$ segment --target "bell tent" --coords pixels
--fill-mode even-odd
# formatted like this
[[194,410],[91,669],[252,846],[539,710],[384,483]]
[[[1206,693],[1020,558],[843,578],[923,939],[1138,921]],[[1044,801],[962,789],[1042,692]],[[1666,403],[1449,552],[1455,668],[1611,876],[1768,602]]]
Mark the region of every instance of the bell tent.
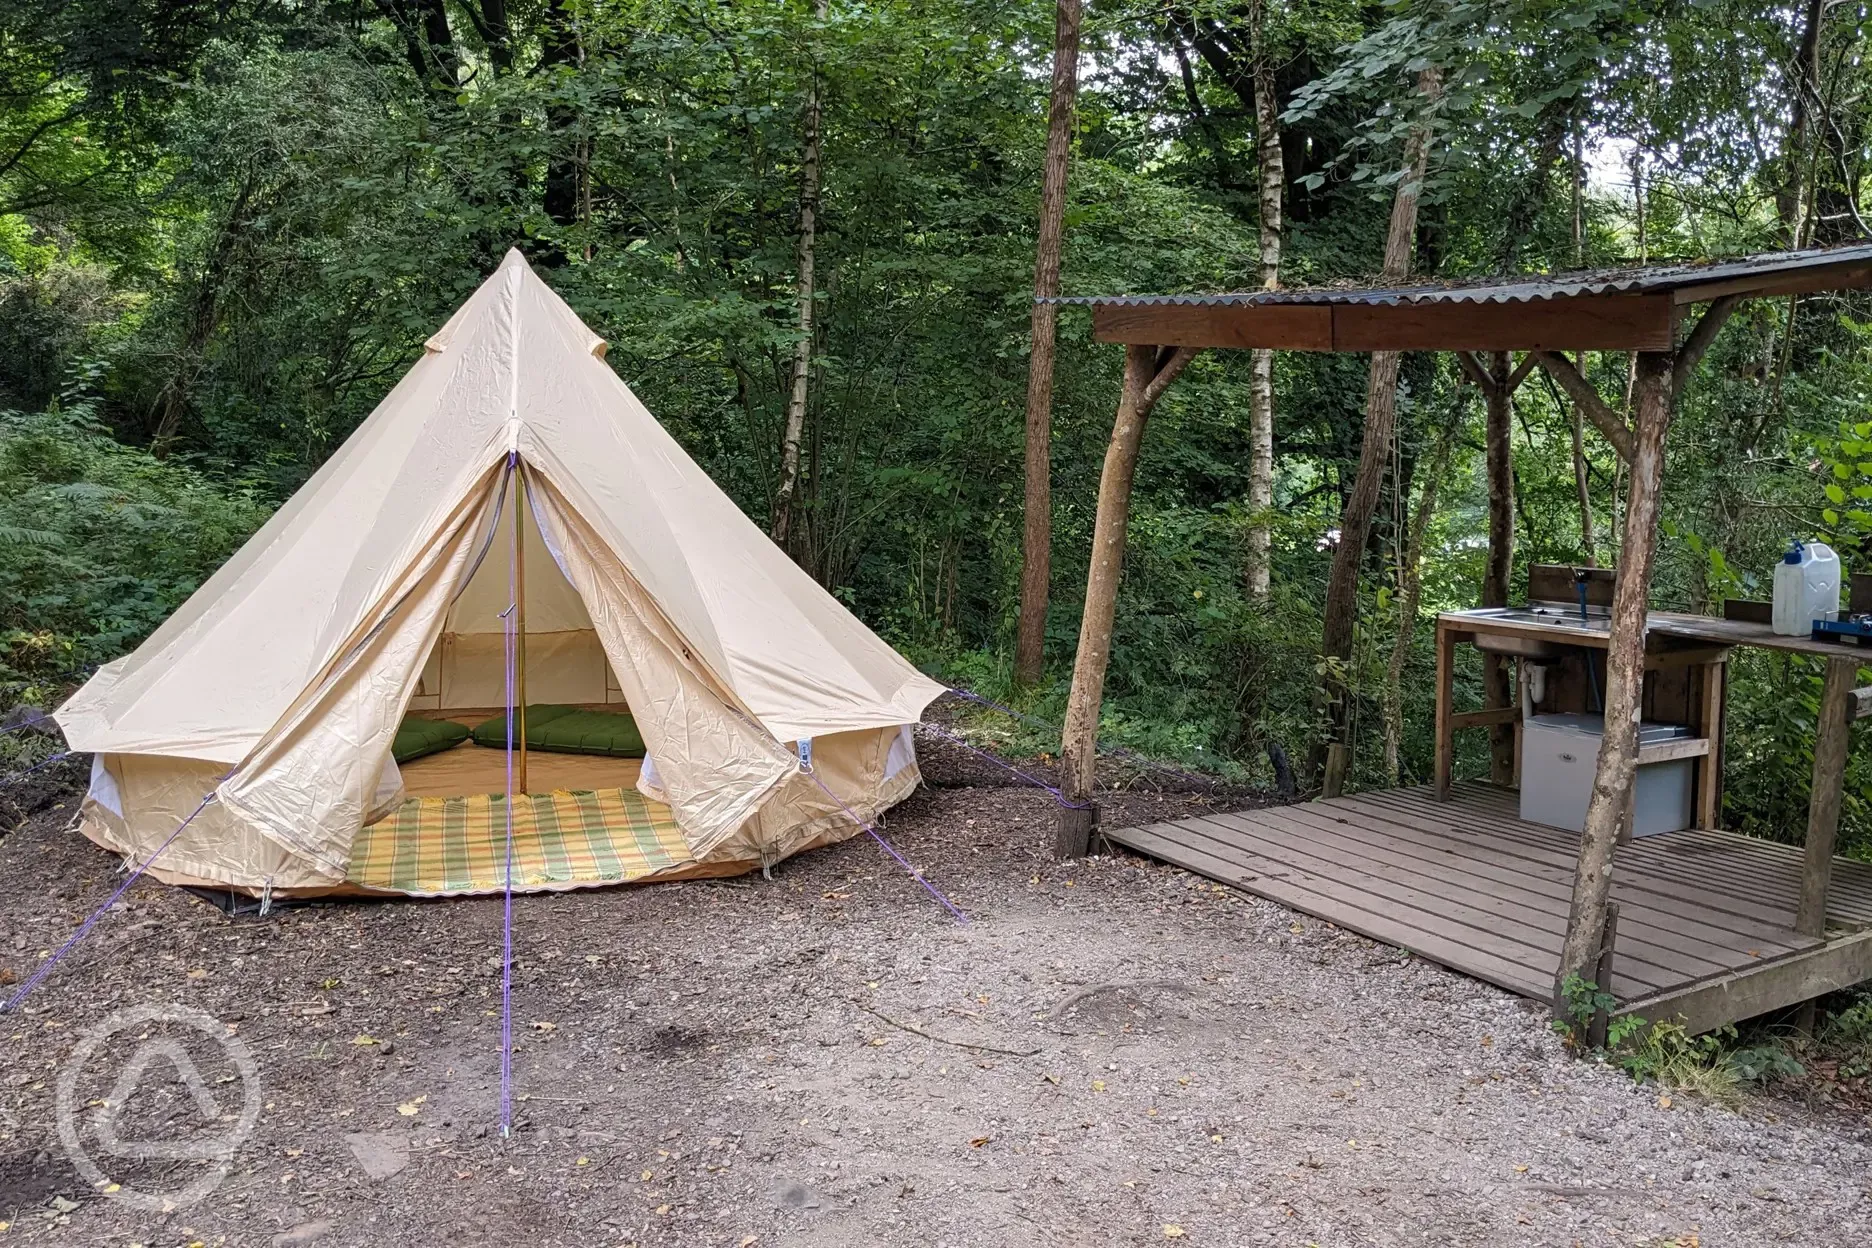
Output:
[[780,551],[698,467],[603,360],[605,345],[514,251],[426,345],[425,354],[335,455],[141,647],[102,669],[56,713],[72,749],[95,755],[80,827],[96,842],[150,866],[161,879],[286,896],[375,892],[429,895],[503,888],[510,792],[516,889],[547,889],[745,871],[853,834],[919,782],[910,727],[943,688],[914,669]]

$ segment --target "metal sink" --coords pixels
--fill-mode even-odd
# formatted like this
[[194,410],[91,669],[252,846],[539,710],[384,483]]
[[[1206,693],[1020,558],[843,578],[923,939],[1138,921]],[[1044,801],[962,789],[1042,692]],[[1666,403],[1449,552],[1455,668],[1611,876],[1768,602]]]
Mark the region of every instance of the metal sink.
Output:
[[1482,625],[1491,622],[1521,626],[1537,625],[1552,632],[1553,640],[1519,633],[1495,632],[1483,627],[1474,632],[1473,641],[1477,648],[1487,652],[1533,659],[1555,658],[1565,646],[1582,644],[1569,638],[1601,637],[1609,633],[1609,617],[1591,613],[1584,617],[1575,609],[1557,605],[1534,604],[1526,607],[1486,607],[1453,612],[1453,616]]

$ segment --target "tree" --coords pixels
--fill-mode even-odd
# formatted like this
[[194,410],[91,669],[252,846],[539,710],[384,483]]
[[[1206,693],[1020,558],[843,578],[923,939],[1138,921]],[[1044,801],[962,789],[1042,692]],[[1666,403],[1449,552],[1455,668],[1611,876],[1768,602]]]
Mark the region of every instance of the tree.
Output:
[[1081,0],[1057,0],[1052,80],[1036,254],[1025,426],[1023,557],[1015,667],[1016,681],[1028,685],[1038,680],[1042,672],[1051,571],[1052,516],[1051,469],[1051,415],[1058,308],[1050,301],[1060,293],[1061,253],[1074,116],[1081,13]]
[[[1343,672],[1351,654],[1356,623],[1359,572],[1385,472],[1395,428],[1399,352],[1373,352],[1370,362],[1360,454],[1356,476],[1343,508],[1327,585],[1322,650],[1325,672],[1322,688],[1329,728],[1309,761],[1309,774],[1318,777],[1325,766],[1327,741],[1342,742],[1347,720],[1349,691]],[[1429,160],[1430,137],[1426,127],[1418,127],[1407,140],[1386,236],[1380,282],[1397,285],[1408,276],[1415,239],[1419,200]],[[1441,92],[1441,71],[1432,65],[1417,73],[1417,92],[1427,102],[1433,104]]]
[[[816,224],[819,201],[821,147],[822,85],[816,66],[809,75],[805,101],[799,199],[796,296],[798,337],[793,350],[790,390],[782,439],[779,485],[773,504],[771,532],[775,542],[785,549],[795,535],[797,497],[799,490],[802,441],[806,419],[814,340],[814,300]],[[828,0],[815,0],[815,22],[822,26],[827,16]]]
[[[1253,95],[1257,132],[1259,204],[1259,279],[1263,290],[1279,288],[1285,181],[1279,107],[1275,87],[1273,57],[1267,40],[1267,0],[1250,0],[1248,20],[1252,29]],[[1265,600],[1270,588],[1270,511],[1273,502],[1274,422],[1273,350],[1257,348],[1252,355],[1250,393],[1250,463],[1248,496],[1249,522],[1245,576],[1248,596],[1253,600]]]

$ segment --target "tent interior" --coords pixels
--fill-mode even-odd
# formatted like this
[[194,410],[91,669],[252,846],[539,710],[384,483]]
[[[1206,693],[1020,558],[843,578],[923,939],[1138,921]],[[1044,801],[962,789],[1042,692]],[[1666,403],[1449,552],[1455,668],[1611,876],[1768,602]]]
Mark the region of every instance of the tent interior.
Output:
[[[505,856],[506,798],[513,766],[515,877],[540,885],[570,887],[618,882],[684,865],[690,857],[670,808],[637,791],[643,762],[602,741],[595,752],[575,743],[537,741],[544,708],[587,712],[580,722],[634,737],[628,704],[579,593],[560,568],[533,512],[510,488],[492,525],[478,566],[446,613],[441,634],[421,669],[404,718],[490,728],[415,758],[389,764],[401,778],[403,805],[365,828],[355,852],[350,882],[363,888],[425,894],[488,891],[496,887]],[[517,581],[524,601],[523,661],[516,664],[514,698],[534,711],[531,747],[509,758],[504,730],[509,696],[505,613],[514,601]],[[515,512],[519,513],[519,552],[515,558]],[[393,789],[397,776],[389,775],[379,790]]]

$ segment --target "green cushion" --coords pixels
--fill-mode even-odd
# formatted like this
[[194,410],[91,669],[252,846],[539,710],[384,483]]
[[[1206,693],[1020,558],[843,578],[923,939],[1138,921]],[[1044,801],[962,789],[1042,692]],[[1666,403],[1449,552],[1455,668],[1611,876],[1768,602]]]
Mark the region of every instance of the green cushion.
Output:
[[459,745],[469,737],[469,729],[462,724],[449,720],[434,720],[416,717],[407,717],[402,722],[394,738],[392,751],[394,760],[400,764]]
[[[539,704],[526,707],[526,743],[530,750],[623,757],[644,757],[645,745],[630,714],[583,710],[554,704]],[[478,745],[504,749],[507,742],[507,718],[504,712],[474,728],[473,738]]]

